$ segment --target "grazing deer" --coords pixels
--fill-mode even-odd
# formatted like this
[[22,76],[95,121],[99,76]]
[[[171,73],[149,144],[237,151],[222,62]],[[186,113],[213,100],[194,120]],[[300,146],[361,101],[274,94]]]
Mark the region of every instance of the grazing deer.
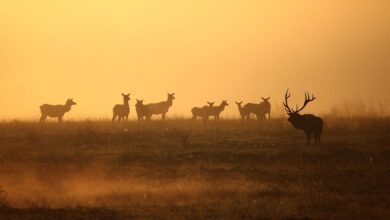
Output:
[[263,101],[262,103],[261,101],[259,108],[261,109],[259,110],[262,115],[263,120],[264,119],[266,118],[265,115],[268,114],[268,119],[270,119],[270,114],[271,106],[269,101],[270,97],[266,98],[261,97]]
[[40,107],[41,115],[40,122],[44,124],[47,117],[47,116],[52,117],[56,117],[58,118],[58,122],[61,123],[63,122],[63,119],[62,119],[65,113],[70,111],[72,105],[76,105],[76,103],[72,100],[74,99],[67,99],[65,105],[55,105],[45,104],[41,106]]
[[228,106],[228,104],[226,100],[223,100],[219,106],[216,106],[210,107],[210,109],[207,117],[211,116],[215,116],[214,117],[215,120],[219,120],[219,116],[221,112],[225,109],[226,106]]
[[207,102],[208,106],[206,105],[202,107],[195,107],[191,109],[192,115],[193,115],[192,119],[195,120],[199,117],[203,118],[203,120],[207,120],[209,116],[210,111],[214,104],[214,102]]
[[139,120],[137,121],[145,119],[143,117],[148,118],[149,112],[148,113],[148,108],[143,104],[143,100],[140,100],[136,99],[137,102],[135,106],[136,107],[136,111],[138,119]]
[[122,105],[120,104],[115,105],[113,109],[113,115],[112,122],[114,122],[116,118],[117,116],[118,118],[118,122],[120,122],[122,120],[128,120],[128,116],[130,112],[129,102],[130,98],[130,93],[126,95],[122,93],[123,100],[123,104]]
[[315,100],[317,98],[312,95],[312,97],[310,97],[309,93],[305,93],[305,100],[303,105],[299,110],[297,105],[296,110],[292,110],[289,106],[288,103],[288,99],[290,96],[289,92],[287,89],[285,96],[285,102],[283,102],[286,111],[288,116],[289,116],[288,120],[292,125],[292,126],[297,129],[302,130],[306,133],[307,144],[310,144],[311,140],[311,137],[314,136],[315,142],[319,144],[323,127],[323,120],[319,117],[315,116],[311,114],[306,114],[302,115],[298,113],[303,110],[308,103]]
[[246,110],[243,106],[242,108],[242,103],[244,102],[240,101],[242,102],[234,102],[237,104],[239,112],[241,116],[241,118],[242,120],[249,119],[249,115],[250,113],[247,108]]
[[146,105],[148,109],[148,114],[147,119],[150,119],[153,114],[161,114],[164,121],[166,114],[173,103],[171,102],[176,98],[174,97],[175,93],[168,93],[167,101],[160,102],[158,103],[154,103],[148,104]]

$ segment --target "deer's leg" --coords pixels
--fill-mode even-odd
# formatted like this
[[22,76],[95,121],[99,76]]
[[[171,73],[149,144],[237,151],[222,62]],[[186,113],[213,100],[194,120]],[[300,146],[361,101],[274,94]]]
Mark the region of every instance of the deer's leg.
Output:
[[307,145],[310,145],[311,139],[312,134],[309,132],[305,132],[307,143]]
[[63,122],[63,120],[61,115],[59,118],[58,116],[58,121],[61,125]]
[[314,134],[315,144],[318,145],[320,144],[320,134],[316,133],[318,134]]
[[47,116],[46,115],[42,115],[40,119],[41,125],[43,122],[44,124]]
[[165,120],[165,117],[166,113],[162,113],[162,120]]
[[116,114],[113,114],[112,122],[114,122],[117,116]]

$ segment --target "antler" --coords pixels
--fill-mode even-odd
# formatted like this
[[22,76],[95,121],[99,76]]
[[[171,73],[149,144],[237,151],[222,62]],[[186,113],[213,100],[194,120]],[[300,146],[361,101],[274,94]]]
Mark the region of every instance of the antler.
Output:
[[287,113],[290,114],[294,113],[293,112],[288,105],[288,99],[290,96],[288,88],[285,94],[285,102],[283,102],[283,104]]
[[310,94],[307,92],[305,92],[305,99],[304,103],[302,107],[298,109],[298,104],[296,107],[295,111],[291,109],[288,105],[288,99],[290,96],[289,90],[287,90],[285,96],[285,102],[283,102],[283,104],[287,113],[292,114],[297,113],[303,110],[308,103],[316,99],[313,94],[310,98]]
[[307,104],[312,101],[316,99],[316,97],[314,97],[313,93],[311,97],[310,96],[310,95],[307,91],[305,94],[305,99],[304,104],[298,111],[298,106],[294,112],[297,113],[304,109]]

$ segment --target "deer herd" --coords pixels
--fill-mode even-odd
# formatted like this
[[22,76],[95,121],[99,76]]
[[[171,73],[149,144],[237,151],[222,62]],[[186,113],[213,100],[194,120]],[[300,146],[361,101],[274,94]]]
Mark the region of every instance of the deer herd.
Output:
[[[290,96],[288,89],[285,94],[285,99],[283,103],[286,112],[288,116],[288,120],[294,128],[304,131],[309,145],[313,136],[316,144],[319,144],[323,126],[323,120],[319,117],[309,114],[305,114],[301,115],[300,113],[306,106],[310,102],[314,101],[317,98],[308,94],[310,93],[305,93],[305,99],[302,107],[300,108],[297,106],[295,110],[291,109],[288,104],[288,100]],[[168,93],[166,101],[155,103],[144,104],[142,100],[136,99],[135,107],[138,120],[150,120],[153,115],[161,115],[161,118],[164,120],[169,109],[172,105],[175,98],[175,93]],[[258,103],[248,103],[244,105],[242,101],[236,103],[242,120],[248,120],[252,114],[256,116],[257,120],[264,120],[268,117],[270,120],[271,106],[269,101],[270,97],[264,98],[262,96],[262,102]],[[215,120],[219,120],[221,112],[229,105],[225,99],[218,105],[214,107],[214,102],[207,102],[208,105],[205,105],[201,107],[193,107],[191,110],[193,120],[195,120],[199,117],[206,121],[212,116]],[[77,104],[72,99],[68,99],[64,105],[55,105],[45,104],[40,107],[41,115],[40,122],[43,124],[48,116],[50,117],[57,118],[59,123],[62,123],[64,114],[70,111],[72,106]],[[112,123],[118,118],[118,122],[123,121],[127,121],[130,113],[130,108],[129,104],[130,98],[130,93],[126,94],[122,93],[123,100],[123,104],[116,104],[113,108],[113,112]]]

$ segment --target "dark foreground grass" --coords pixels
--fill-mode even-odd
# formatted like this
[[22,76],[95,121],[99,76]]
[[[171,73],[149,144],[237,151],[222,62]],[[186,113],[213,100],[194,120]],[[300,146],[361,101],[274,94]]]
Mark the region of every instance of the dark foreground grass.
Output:
[[207,218],[218,219],[278,219],[282,218],[299,219],[390,219],[390,187],[390,120],[385,118],[340,119],[327,118],[322,147],[306,146],[304,135],[293,129],[282,118],[260,123],[253,121],[244,123],[237,120],[203,123],[184,120],[153,121],[146,123],[131,123],[113,126],[109,121],[88,121],[61,124],[48,124],[42,128],[38,123],[16,122],[5,122],[0,124],[0,219],[126,219],[130,218],[153,219],[203,219]]

